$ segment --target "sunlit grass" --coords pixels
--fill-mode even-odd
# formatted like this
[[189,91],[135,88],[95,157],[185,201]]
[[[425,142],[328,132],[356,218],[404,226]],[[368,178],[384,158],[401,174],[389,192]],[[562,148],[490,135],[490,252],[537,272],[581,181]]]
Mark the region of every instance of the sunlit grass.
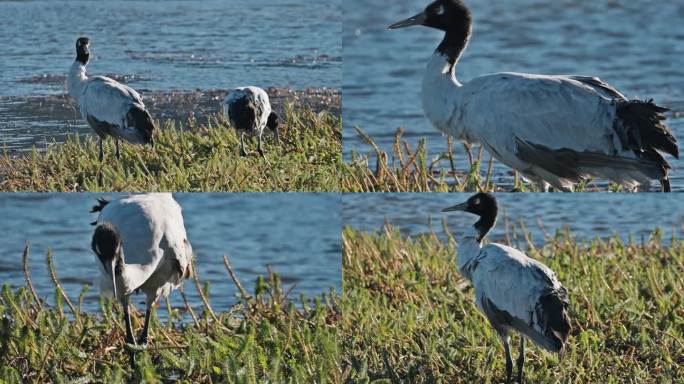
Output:
[[[253,294],[243,288],[226,259],[227,277],[232,277],[240,293],[237,304],[223,312],[211,307],[209,284],[202,282],[194,275],[194,286],[199,289],[204,306],[202,312],[194,312],[187,302],[185,308],[171,308],[168,320],[161,321],[154,313],[150,327],[150,344],[147,349],[134,353],[125,347],[123,322],[119,311],[113,310],[111,301],[101,301],[101,314],[84,313],[80,309],[87,287],[83,291],[77,301],[67,296],[62,289],[48,254],[48,264],[55,283],[55,305],[50,307],[34,293],[28,272],[26,286],[14,290],[3,284],[0,296],[0,382],[14,383],[31,382],[171,382],[284,383],[341,383],[340,346],[338,324],[341,318],[339,297],[333,289],[310,300],[303,296],[296,300],[290,299],[277,274],[271,272],[264,278],[258,278]],[[140,331],[145,314],[133,315],[134,326]],[[188,290],[193,284],[189,281],[185,285]],[[203,303],[192,303],[195,308]]]
[[[398,129],[395,133],[391,154],[382,150],[372,138],[360,128],[355,127],[356,132],[360,137],[372,150],[370,155],[362,155],[356,152],[351,152],[351,160],[344,164],[341,183],[343,192],[493,192],[498,191],[539,192],[539,187],[534,183],[526,183],[516,172],[511,185],[498,185],[493,178],[493,166],[495,159],[480,146],[473,146],[459,143],[449,136],[445,138],[447,150],[441,153],[430,153],[426,138],[420,139],[414,149],[403,137],[404,129]],[[596,191],[597,187],[591,185],[591,179],[574,187],[575,192]],[[467,161],[459,163],[454,155],[455,146],[463,146]],[[611,183],[606,190],[615,192],[622,190],[621,186]]]
[[[225,122],[224,117],[214,116],[207,119],[208,123],[201,125],[192,120],[184,126],[177,126],[171,121],[166,121],[155,140],[155,148],[122,144],[122,160],[115,159],[113,140],[107,139],[104,163],[98,160],[97,141],[93,134],[83,139],[76,136],[69,137],[65,143],[52,145],[44,152],[34,151],[26,157],[0,156],[0,190],[7,191],[211,191],[338,191],[341,165],[341,118],[327,112],[317,113],[308,108],[301,108],[287,103],[281,128],[282,145],[276,145],[270,134],[265,133],[265,159],[258,156],[240,157],[239,152],[239,136]],[[255,141],[247,144],[248,150],[257,148]]]
[[[457,245],[453,239],[440,240],[435,233],[407,237],[388,225],[379,232],[370,234],[349,228],[344,230],[343,283],[344,363],[353,366],[351,377],[355,382],[454,383],[500,383],[505,381],[505,366],[503,348],[494,331],[474,305],[471,285],[459,275],[454,258]],[[528,254],[550,266],[568,289],[573,330],[563,357],[559,358],[528,343],[525,373],[528,383],[661,383],[680,382],[684,377],[684,268],[684,242],[675,238],[668,246],[661,241],[662,233],[657,232],[642,244],[621,241],[617,238],[579,242],[566,232],[546,238],[542,247],[529,249]],[[532,244],[528,236],[518,232],[521,244]],[[517,345],[517,336],[512,339],[512,345]]]

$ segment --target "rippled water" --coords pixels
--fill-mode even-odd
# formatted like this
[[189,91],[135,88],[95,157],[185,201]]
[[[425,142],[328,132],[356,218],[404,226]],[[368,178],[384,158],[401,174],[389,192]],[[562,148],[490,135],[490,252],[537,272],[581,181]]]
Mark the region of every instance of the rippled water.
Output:
[[[631,237],[638,242],[649,237],[657,227],[665,231],[665,239],[669,239],[673,230],[680,239],[684,233],[684,201],[676,194],[667,195],[650,193],[640,194],[614,194],[608,193],[580,194],[542,194],[498,193],[496,197],[499,204],[499,219],[489,238],[495,241],[501,241],[505,235],[504,215],[510,224],[518,225],[522,221],[537,245],[542,244],[546,233],[553,235],[559,230],[570,229],[573,235],[581,241],[618,235],[626,241]],[[345,194],[343,198],[343,221],[345,225],[366,231],[375,231],[381,229],[385,221],[400,229],[403,233],[413,235],[430,232],[430,224],[439,236],[445,238],[441,220],[446,219],[450,229],[458,240],[463,231],[477,221],[476,216],[461,212],[441,213],[442,209],[466,201],[472,194],[458,193],[437,193],[431,194],[395,193],[391,194],[367,194],[361,195]],[[520,237],[521,245],[526,241]]]
[[339,88],[341,84],[341,10],[338,0],[309,1],[305,0],[268,1],[258,0],[246,2],[236,0],[104,2],[51,0],[43,1],[0,2],[0,52],[0,143],[12,143],[8,138],[15,140],[53,130],[57,135],[74,131],[73,122],[53,117],[34,102],[28,104],[34,110],[18,109],[14,105],[28,97],[39,100],[66,92],[65,77],[74,59],[76,38],[85,35],[91,37],[91,61],[88,66],[89,74],[123,75],[121,81],[139,90],[144,98],[152,91],[225,89],[245,85],[298,89],[311,88]]
[[[235,271],[247,289],[252,292],[257,275],[266,275],[268,264],[281,275],[285,288],[295,285],[291,298],[297,299],[302,292],[309,297],[320,294],[333,287],[339,292],[341,288],[340,255],[341,197],[335,194],[246,194],[173,194],[182,207],[188,237],[194,248],[200,278],[211,283],[211,304],[215,310],[224,310],[236,302],[235,296],[236,290],[223,265],[222,258],[226,253]],[[0,285],[23,286],[21,257],[25,241],[31,241],[30,264],[32,279],[39,296],[53,303],[55,289],[47,274],[46,255],[49,246],[53,251],[57,274],[70,297],[76,299],[84,284],[92,284],[99,271],[90,244],[93,228],[89,223],[96,219],[96,215],[87,213],[100,196],[114,197],[118,194],[75,194],[0,194],[0,210],[3,214],[0,226],[3,239],[0,249]],[[98,307],[98,286],[92,286],[84,302],[84,309],[95,312]],[[202,306],[192,281],[186,281],[186,291],[193,306]],[[182,299],[178,293],[172,293],[172,305],[182,306]],[[144,294],[133,296],[136,303],[144,301]]]
[[[563,0],[559,1],[527,0],[507,1],[503,0],[481,1],[468,0],[474,19],[474,33],[469,46],[457,68],[457,76],[462,83],[483,74],[506,71],[548,74],[577,74],[598,76],[632,98],[653,98],[656,102],[673,110],[668,116],[668,123],[680,140],[684,140],[684,29],[679,27],[684,16],[684,2],[673,0],[654,2],[601,0],[593,1]],[[422,27],[390,31],[385,26],[419,12],[429,3],[425,0],[405,0],[393,2],[376,2],[364,0],[344,1],[343,47],[344,75],[343,91],[345,156],[348,160],[351,150],[366,153],[370,151],[351,127],[357,124],[373,137],[384,150],[390,151],[394,133],[397,127],[406,127],[406,137],[414,144],[420,137],[427,137],[431,155],[446,149],[446,142],[424,117],[420,101],[420,84],[427,61],[441,39],[442,32]],[[675,169],[672,179],[673,189],[684,190],[684,162],[669,158]],[[495,181],[506,186],[513,183],[507,168],[496,163],[494,170]],[[463,148],[458,146],[456,152],[462,168],[465,161]]]

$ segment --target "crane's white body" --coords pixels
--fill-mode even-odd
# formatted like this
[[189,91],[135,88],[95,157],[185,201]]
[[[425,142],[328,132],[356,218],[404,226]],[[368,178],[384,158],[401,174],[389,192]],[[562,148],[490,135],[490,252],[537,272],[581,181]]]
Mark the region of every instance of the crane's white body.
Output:
[[[612,95],[606,91],[609,87],[596,78],[585,78],[574,76],[551,76],[515,73],[496,73],[475,78],[465,84],[460,84],[456,79],[455,66],[443,55],[435,51],[429,62],[423,78],[422,89],[422,104],[426,117],[439,130],[465,142],[482,144],[495,158],[537,182],[547,182],[560,189],[571,189],[575,182],[551,173],[536,164],[523,160],[519,155],[519,141],[542,145],[552,150],[570,149],[579,153],[592,152],[608,156],[603,164],[595,164],[589,169],[579,169],[579,173],[606,178],[629,188],[650,183],[650,178],[635,166],[636,156],[633,151],[624,149],[613,127],[616,117],[616,99],[625,99],[611,87]],[[605,87],[591,85],[592,81]]]
[[234,128],[245,132],[251,135],[261,136],[267,124],[269,115],[272,111],[268,94],[261,88],[252,86],[236,88],[230,91],[224,99],[222,103],[224,114]]
[[132,108],[136,107],[142,110],[146,110],[142,97],[133,89],[110,78],[103,76],[87,77],[86,72],[86,66],[78,61],[74,61],[69,72],[67,83],[68,93],[77,103],[82,116],[102,139],[108,136],[123,139],[131,143],[144,144],[144,139],[139,131],[135,126],[135,122],[126,117]]
[[[543,319],[539,318],[539,303],[542,296],[552,291],[564,290],[555,273],[543,264],[527,256],[517,249],[500,244],[494,243],[483,246],[478,240],[479,232],[474,228],[470,228],[463,236],[458,244],[457,260],[460,273],[473,283],[476,305],[487,316],[494,327],[506,334],[512,330],[519,331],[547,350],[558,351],[552,341],[547,339],[542,325]],[[504,311],[515,319],[512,323],[497,323],[492,319],[491,310],[492,305],[499,311]]]
[[[192,248],[186,234],[181,208],[170,193],[151,193],[149,194],[133,195],[109,202],[101,211],[97,220],[97,225],[108,222],[116,226],[122,239],[125,264],[121,279],[117,281],[117,292],[119,296],[129,295],[138,290],[143,291],[147,296],[148,305],[156,301],[160,296],[169,294],[171,290],[179,287],[184,277],[188,276],[192,266]],[[102,293],[111,295],[113,290],[111,277],[107,275],[102,264],[98,261],[101,273],[99,284]]]

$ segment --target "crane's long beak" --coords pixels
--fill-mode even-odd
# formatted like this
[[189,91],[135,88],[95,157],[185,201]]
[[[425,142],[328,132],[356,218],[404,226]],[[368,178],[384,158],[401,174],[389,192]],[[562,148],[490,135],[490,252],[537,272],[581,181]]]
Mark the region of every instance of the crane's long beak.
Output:
[[114,298],[115,301],[118,301],[117,291],[116,284],[115,268],[116,266],[116,259],[112,259],[110,267],[110,275],[112,279],[112,283]]
[[419,25],[423,25],[426,19],[426,15],[425,12],[421,12],[411,17],[388,26],[388,29],[396,29]]
[[458,204],[457,205],[446,208],[442,210],[442,212],[461,211],[465,211],[467,208],[467,202],[462,203]]

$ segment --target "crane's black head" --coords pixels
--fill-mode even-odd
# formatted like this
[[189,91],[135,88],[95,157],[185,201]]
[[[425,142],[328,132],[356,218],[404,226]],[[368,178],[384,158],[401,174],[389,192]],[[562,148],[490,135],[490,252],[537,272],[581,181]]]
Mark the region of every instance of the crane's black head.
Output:
[[449,57],[452,63],[458,58],[465,47],[471,34],[472,24],[472,17],[470,12],[462,0],[437,0],[430,4],[421,12],[409,18],[390,25],[388,29],[396,29],[419,25],[434,28],[446,32],[444,39],[438,47],[437,51]]
[[471,197],[465,202],[442,210],[443,212],[458,211],[463,211],[478,215],[481,219],[473,226],[480,232],[480,236],[478,240],[482,240],[492,227],[494,226],[498,212],[498,207],[497,202],[493,195],[486,193],[477,193]]
[[114,289],[114,295],[116,298],[116,285],[115,283],[116,277],[122,275],[124,261],[123,256],[122,243],[120,234],[116,226],[110,223],[105,223],[97,225],[92,238],[91,247],[93,251],[101,262],[106,273],[112,278],[112,282]]
[[277,142],[280,143],[279,126],[279,117],[275,112],[271,112],[268,117],[267,124],[266,123],[267,128],[268,128],[273,131],[274,134]]
[[79,37],[76,42],[76,51],[77,55],[76,60],[80,62],[84,65],[88,63],[90,54],[89,49],[90,42],[89,38],[85,37]]
[[437,0],[430,4],[421,12],[411,17],[393,24],[388,27],[390,29],[397,29],[411,26],[420,25],[437,29],[447,32],[459,25],[466,25],[470,26],[472,22],[472,18],[469,10],[461,0]]

